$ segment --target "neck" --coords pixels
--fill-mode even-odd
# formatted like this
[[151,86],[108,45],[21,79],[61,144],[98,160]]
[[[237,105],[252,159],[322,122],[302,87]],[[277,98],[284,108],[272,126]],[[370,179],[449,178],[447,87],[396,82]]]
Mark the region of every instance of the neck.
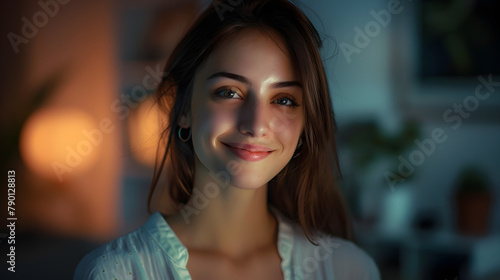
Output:
[[275,248],[277,241],[277,221],[269,211],[267,205],[267,185],[254,189],[241,189],[231,186],[222,186],[206,172],[197,172],[194,184],[192,197],[180,212],[168,221],[183,244],[191,250],[196,250],[214,252],[237,258],[274,246]]

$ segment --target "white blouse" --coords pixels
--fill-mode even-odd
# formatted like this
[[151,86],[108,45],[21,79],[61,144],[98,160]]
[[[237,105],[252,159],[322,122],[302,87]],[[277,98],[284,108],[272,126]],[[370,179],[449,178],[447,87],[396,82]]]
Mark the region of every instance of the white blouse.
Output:
[[[192,279],[186,267],[188,259],[188,252],[186,247],[182,244],[161,214],[157,212],[150,216],[149,220],[140,228],[107,244],[92,251],[83,258],[78,265],[73,280],[93,279],[106,280],[158,279],[165,280],[173,279],[182,280]],[[281,269],[285,280],[306,279],[364,280],[379,280],[380,278],[378,270],[373,260],[363,251],[353,243],[340,238],[329,236],[321,236],[316,239],[317,247],[309,242],[300,226],[285,218],[277,210],[273,209],[279,223],[278,236],[278,251],[281,258]]]

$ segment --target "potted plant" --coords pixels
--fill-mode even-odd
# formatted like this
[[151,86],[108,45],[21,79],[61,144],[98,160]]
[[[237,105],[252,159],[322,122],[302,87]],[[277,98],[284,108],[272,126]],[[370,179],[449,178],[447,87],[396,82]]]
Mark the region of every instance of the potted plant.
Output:
[[459,232],[463,234],[478,236],[484,235],[488,232],[489,228],[490,211],[493,200],[491,192],[485,174],[475,167],[466,167],[460,174],[457,184],[457,190],[455,195],[457,226]]

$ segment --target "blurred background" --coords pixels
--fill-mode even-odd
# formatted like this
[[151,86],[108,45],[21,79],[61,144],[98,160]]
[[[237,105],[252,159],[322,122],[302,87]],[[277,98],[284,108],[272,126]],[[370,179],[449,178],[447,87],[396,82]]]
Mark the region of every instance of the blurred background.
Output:
[[[309,15],[324,38],[323,56],[337,119],[340,157],[344,180],[342,188],[354,219],[358,244],[376,260],[384,279],[500,279],[500,37],[497,1],[477,0],[380,1],[310,0],[298,5]],[[0,279],[70,279],[79,260],[92,249],[139,227],[149,216],[146,206],[158,136],[158,113],[151,100],[167,57],[207,2],[200,0],[124,0],[120,1],[43,0],[1,2],[1,74],[0,78],[1,170],[7,180],[7,170],[15,170],[16,273],[7,272],[8,237],[10,230],[3,221],[0,236],[2,263]],[[0,218],[7,222],[8,189],[6,184],[2,189]]]

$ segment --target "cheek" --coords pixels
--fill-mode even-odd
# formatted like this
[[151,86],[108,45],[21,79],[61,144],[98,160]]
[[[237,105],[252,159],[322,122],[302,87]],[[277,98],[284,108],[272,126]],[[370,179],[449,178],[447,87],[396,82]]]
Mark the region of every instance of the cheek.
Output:
[[274,114],[270,122],[270,127],[274,134],[283,145],[285,152],[295,151],[297,142],[303,130],[303,118],[302,114],[285,112],[281,112],[278,114]]
[[297,147],[298,140],[300,136],[301,131],[298,129],[290,129],[288,130],[283,132],[278,135],[279,139],[279,140],[282,144],[284,148],[284,153],[288,155],[292,155],[295,151]]
[[[205,102],[204,106],[200,106],[192,109],[197,109],[193,114],[193,122],[192,129],[193,137],[195,137],[201,141],[205,142],[211,140],[216,141],[215,137],[221,134],[225,131],[227,131],[234,126],[234,122],[237,118],[234,111],[226,110],[222,109],[219,107],[215,108],[215,106],[208,106]],[[210,143],[213,145],[216,143]]]

